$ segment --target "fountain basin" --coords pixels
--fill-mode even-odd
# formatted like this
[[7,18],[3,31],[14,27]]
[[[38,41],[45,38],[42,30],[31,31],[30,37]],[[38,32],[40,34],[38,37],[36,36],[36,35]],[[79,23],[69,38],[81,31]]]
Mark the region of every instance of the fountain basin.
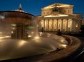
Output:
[[60,49],[66,48],[68,43],[65,39],[64,37],[63,39],[63,37],[52,34],[46,33],[42,33],[41,36],[36,36],[30,37],[27,39],[26,40],[22,39],[11,39],[11,37],[9,37],[5,36],[0,39],[0,60],[4,60],[13,59],[25,57],[36,55],[48,53],[56,50],[59,48]]

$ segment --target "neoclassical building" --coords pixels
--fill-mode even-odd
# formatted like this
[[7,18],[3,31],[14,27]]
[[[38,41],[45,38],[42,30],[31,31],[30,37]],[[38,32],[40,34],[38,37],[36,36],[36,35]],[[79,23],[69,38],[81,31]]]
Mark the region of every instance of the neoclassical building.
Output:
[[62,32],[79,32],[80,30],[81,23],[81,19],[80,14],[74,14],[73,11],[73,7],[75,6],[67,4],[56,3],[45,7],[40,10],[42,10],[41,15],[42,16],[38,16],[39,24],[39,30],[48,31],[52,32],[53,30],[53,32],[56,31],[60,30]]

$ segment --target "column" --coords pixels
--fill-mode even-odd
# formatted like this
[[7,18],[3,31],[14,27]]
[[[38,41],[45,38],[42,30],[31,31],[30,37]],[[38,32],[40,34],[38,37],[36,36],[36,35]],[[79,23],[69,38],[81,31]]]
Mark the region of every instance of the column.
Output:
[[58,18],[57,20],[57,31],[58,29]]
[[68,31],[68,18],[67,20],[67,24],[66,31]]
[[68,31],[72,31],[72,19],[68,19]]
[[45,18],[44,20],[44,32],[45,30]]
[[58,28],[61,32],[62,28],[62,20],[60,18],[58,21]]
[[53,19],[53,31],[57,31],[57,27],[58,29],[57,24],[58,24],[57,19]]
[[56,29],[57,25],[56,27],[57,24],[55,19],[53,19],[53,30],[56,31]]
[[63,19],[63,30],[66,31],[67,27],[67,19]]
[[48,20],[49,26],[49,32],[50,30],[50,19]]
[[49,31],[52,31],[52,19],[50,19],[49,22]]
[[50,28],[51,30],[49,31],[52,31],[52,19],[50,19]]
[[49,18],[48,20],[48,32],[49,30]]
[[52,20],[52,32],[53,30],[53,18]]
[[45,30],[48,31],[48,19],[46,19],[45,22]]
[[46,30],[46,18],[45,20],[45,32]]
[[68,30],[70,33],[70,26],[71,28],[70,20],[68,18]]
[[63,20],[62,18],[62,24],[61,29],[63,32]]

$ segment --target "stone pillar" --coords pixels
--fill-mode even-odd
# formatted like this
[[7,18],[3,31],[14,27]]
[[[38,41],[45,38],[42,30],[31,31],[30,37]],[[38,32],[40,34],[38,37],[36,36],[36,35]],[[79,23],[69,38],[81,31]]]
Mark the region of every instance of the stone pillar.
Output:
[[63,20],[62,18],[62,23],[61,28],[63,32]]
[[48,20],[48,32],[49,30],[49,18]]
[[57,32],[58,30],[58,18],[57,20]]
[[54,32],[56,28],[56,23],[54,22],[56,22],[54,18],[53,20],[53,28]]
[[68,31],[68,18],[67,20],[67,24],[66,31]]
[[44,32],[45,30],[45,18],[44,20]]
[[54,19],[52,19],[52,32],[54,30],[53,27],[53,23]]

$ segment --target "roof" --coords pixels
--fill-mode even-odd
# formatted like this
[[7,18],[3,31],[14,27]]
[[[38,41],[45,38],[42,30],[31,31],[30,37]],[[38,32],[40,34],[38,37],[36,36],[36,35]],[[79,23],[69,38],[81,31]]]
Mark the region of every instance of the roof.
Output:
[[31,16],[35,16],[29,13],[22,12],[16,11],[0,11],[0,15],[2,16],[9,17],[22,17],[23,19],[23,17],[27,18],[31,18]]
[[20,23],[26,24],[29,25],[33,24],[31,23],[33,20],[34,16],[31,14],[17,11],[0,11],[0,21],[3,21],[3,23],[17,23],[15,24]]
[[57,3],[53,3],[55,4],[52,4],[41,9],[49,9],[55,7],[71,7],[69,6],[73,7],[73,5],[67,4]]
[[11,16],[15,17],[19,17],[21,16],[24,17],[28,17],[26,16],[30,17],[28,16],[35,16],[29,13],[27,13],[22,9],[22,5],[20,3],[19,6],[17,10],[13,11],[0,11],[0,15],[2,15],[8,17],[8,16],[13,17]]

